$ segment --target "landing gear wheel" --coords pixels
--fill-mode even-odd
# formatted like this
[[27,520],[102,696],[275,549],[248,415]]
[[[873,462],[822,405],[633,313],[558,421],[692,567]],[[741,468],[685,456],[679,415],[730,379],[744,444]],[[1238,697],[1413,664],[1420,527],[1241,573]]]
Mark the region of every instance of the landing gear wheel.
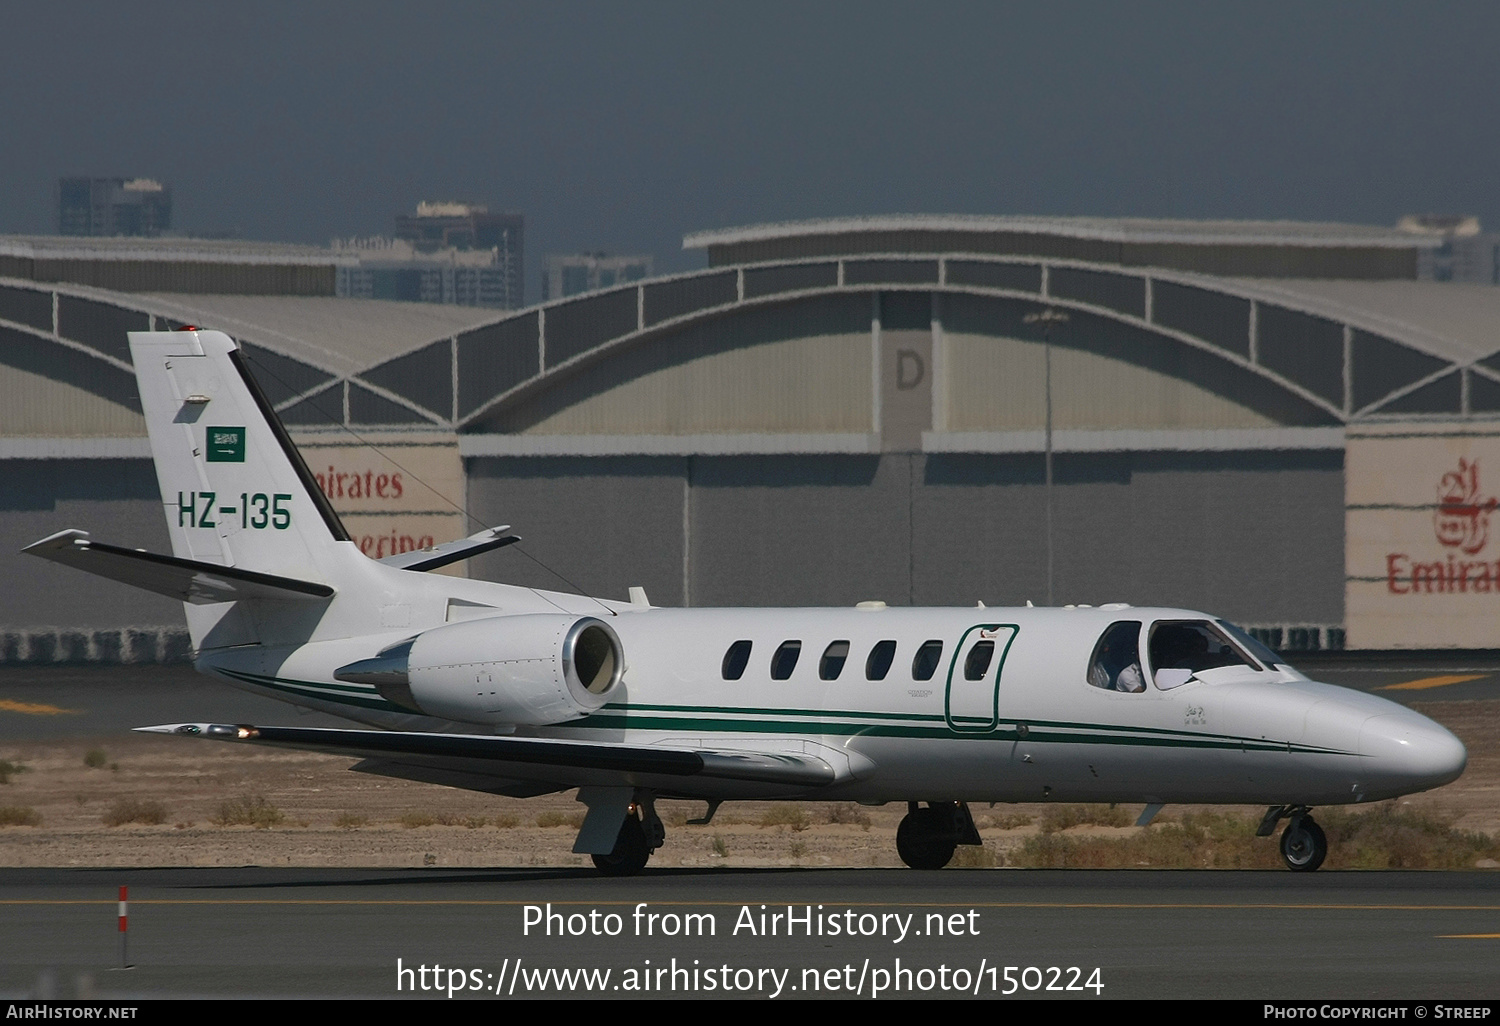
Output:
[[1309,814],[1291,820],[1280,838],[1280,849],[1284,862],[1291,871],[1310,872],[1319,868],[1325,859],[1328,851],[1328,843],[1323,831]]
[[630,815],[624,820],[612,851],[607,855],[596,854],[591,857],[597,869],[605,876],[628,876],[638,874],[648,862],[651,852],[643,825],[635,815]]
[[896,841],[898,853],[903,862],[912,869],[933,870],[944,868],[952,858],[957,845],[951,827],[935,809],[913,809],[899,824]]

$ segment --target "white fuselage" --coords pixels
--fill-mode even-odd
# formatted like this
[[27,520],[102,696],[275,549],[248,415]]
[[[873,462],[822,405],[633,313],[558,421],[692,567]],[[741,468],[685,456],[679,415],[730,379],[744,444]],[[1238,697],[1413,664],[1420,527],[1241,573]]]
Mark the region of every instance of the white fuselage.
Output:
[[[507,613],[567,610],[606,618],[622,643],[627,671],[605,707],[578,720],[520,729],[520,734],[696,749],[733,749],[817,756],[838,774],[817,797],[866,801],[1093,801],[1166,803],[1342,804],[1382,799],[1439,786],[1460,774],[1466,758],[1462,745],[1446,729],[1400,705],[1356,691],[1313,682],[1288,667],[1227,666],[1203,672],[1180,687],[1126,693],[1089,686],[1089,657],[1105,629],[1117,621],[1212,620],[1191,610],[1133,608],[893,608],[677,609],[649,608],[380,568],[380,578],[399,572],[413,613],[410,624],[378,633],[316,641],[294,648],[243,647],[203,653],[199,667],[273,697],[392,729],[506,733],[515,728],[476,716],[462,723],[411,714],[387,703],[373,687],[334,681],[334,669],[441,623],[449,596],[491,603],[499,615],[484,620],[499,634],[507,629]],[[965,679],[962,655],[980,636],[996,639],[999,654],[978,682]],[[685,797],[756,797],[775,790],[684,780],[675,792]],[[868,680],[866,661],[879,642],[896,642],[884,679]],[[943,646],[933,674],[922,680],[913,660],[924,642]],[[751,647],[738,680],[724,678],[729,647],[745,640]],[[772,677],[774,656],[786,641],[801,642],[795,666]],[[836,676],[822,666],[825,651],[835,642],[848,642],[847,658]]]

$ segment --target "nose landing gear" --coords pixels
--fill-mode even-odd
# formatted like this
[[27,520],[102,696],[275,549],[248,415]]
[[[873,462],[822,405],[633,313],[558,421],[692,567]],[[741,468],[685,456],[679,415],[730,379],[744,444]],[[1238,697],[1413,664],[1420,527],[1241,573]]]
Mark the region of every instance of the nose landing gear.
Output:
[[1323,863],[1328,853],[1328,843],[1323,830],[1314,820],[1307,806],[1273,806],[1267,811],[1256,836],[1269,836],[1280,819],[1289,819],[1280,839],[1280,851],[1286,867],[1295,872],[1309,872],[1317,870]]
[[1308,813],[1293,817],[1283,832],[1280,841],[1280,849],[1283,860],[1290,870],[1300,872],[1312,872],[1320,867],[1328,854],[1328,842],[1322,829]]

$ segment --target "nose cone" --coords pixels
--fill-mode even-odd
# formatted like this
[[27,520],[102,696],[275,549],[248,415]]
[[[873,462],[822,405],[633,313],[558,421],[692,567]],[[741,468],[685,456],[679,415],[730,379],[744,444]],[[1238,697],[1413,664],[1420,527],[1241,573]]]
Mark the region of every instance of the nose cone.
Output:
[[1467,751],[1457,737],[1437,723],[1410,710],[1401,709],[1368,718],[1360,730],[1359,753],[1368,759],[1372,777],[1378,777],[1386,787],[1394,789],[1394,793],[1406,794],[1438,787],[1457,778],[1466,767]]

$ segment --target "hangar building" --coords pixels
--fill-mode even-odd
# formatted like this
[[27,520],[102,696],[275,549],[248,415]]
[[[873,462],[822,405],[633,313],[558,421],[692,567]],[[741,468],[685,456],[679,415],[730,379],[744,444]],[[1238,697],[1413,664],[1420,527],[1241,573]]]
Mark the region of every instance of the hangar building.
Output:
[[509,523],[526,542],[471,561],[471,575],[623,598],[637,584],[659,605],[1081,603],[1174,604],[1211,610],[1255,628],[1281,647],[1500,647],[1488,604],[1500,600],[1500,556],[1488,549],[1489,473],[1500,456],[1500,288],[1416,280],[1424,239],[1390,229],[1337,225],[914,216],[805,222],[696,233],[684,245],[707,252],[708,266],[510,312],[313,296],[120,291],[20,275],[0,281],[0,523],[3,529],[0,659],[160,659],[183,651],[176,605],[15,554],[24,543],[75,526],[103,540],[161,550],[167,542],[126,349],[125,331],[195,324],[235,336],[361,545],[373,555]]

